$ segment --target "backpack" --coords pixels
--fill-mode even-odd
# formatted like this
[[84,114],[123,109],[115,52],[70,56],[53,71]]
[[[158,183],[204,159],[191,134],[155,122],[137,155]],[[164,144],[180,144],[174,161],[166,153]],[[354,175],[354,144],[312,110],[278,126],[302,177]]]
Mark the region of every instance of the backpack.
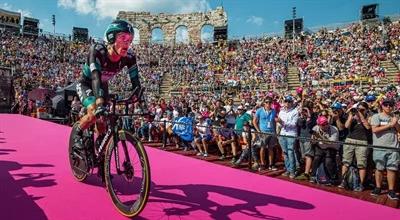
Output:
[[353,166],[350,166],[346,172],[343,176],[343,180],[345,185],[345,188],[349,190],[353,190],[358,187],[359,187],[361,183],[359,173],[357,168]]
[[316,176],[316,182],[319,184],[326,184],[330,183],[330,179],[329,178],[326,174],[324,165],[322,162],[318,168],[317,167]]
[[262,143],[261,139],[259,135],[257,135],[257,136],[254,142],[253,141],[253,146],[252,147],[256,148],[260,148],[262,144]]

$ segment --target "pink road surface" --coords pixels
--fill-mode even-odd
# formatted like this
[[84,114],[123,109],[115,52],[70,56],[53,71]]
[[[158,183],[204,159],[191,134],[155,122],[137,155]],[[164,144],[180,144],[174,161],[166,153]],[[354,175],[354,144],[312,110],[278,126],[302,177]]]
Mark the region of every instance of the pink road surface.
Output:
[[[304,219],[400,219],[400,210],[363,201],[315,189],[272,178],[238,170],[166,152],[147,147],[152,173],[152,183],[150,199],[144,210],[137,219],[294,219],[299,220]],[[0,219],[5,220],[16,219],[21,220],[30,219],[108,219],[126,219],[117,212],[101,182],[95,175],[91,176],[86,183],[79,183],[71,176],[67,153],[67,145],[70,128],[37,119],[16,115],[0,114]]]

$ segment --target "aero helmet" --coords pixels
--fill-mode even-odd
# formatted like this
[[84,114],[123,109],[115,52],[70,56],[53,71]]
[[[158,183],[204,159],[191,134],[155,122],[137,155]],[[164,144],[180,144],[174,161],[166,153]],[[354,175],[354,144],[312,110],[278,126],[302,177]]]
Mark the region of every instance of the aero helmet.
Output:
[[115,42],[117,33],[124,32],[134,35],[134,30],[131,24],[124,20],[115,20],[108,26],[105,32],[105,41],[110,44],[116,43]]

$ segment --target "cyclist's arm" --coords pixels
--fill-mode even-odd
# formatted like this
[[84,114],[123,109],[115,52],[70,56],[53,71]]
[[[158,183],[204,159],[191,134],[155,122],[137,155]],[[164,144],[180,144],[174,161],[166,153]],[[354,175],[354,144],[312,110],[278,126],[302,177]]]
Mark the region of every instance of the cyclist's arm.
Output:
[[93,92],[96,98],[96,99],[103,98],[104,96],[104,92],[101,88],[101,78],[100,73],[101,69],[100,69],[102,57],[104,57],[106,52],[103,47],[102,47],[98,45],[94,45],[90,47],[89,54],[89,62],[92,81],[92,86]]
[[101,83],[100,74],[97,70],[93,70],[95,71],[92,71],[92,86],[93,92],[96,98],[96,99],[103,98],[104,94],[104,92],[101,88]]
[[[140,83],[138,67],[137,65],[136,58],[134,55],[131,54],[127,56],[129,60],[128,63],[128,74],[131,81],[132,86],[132,90],[134,90],[136,89],[135,95],[139,95],[141,87],[141,83]],[[138,98],[140,98],[139,96]]]

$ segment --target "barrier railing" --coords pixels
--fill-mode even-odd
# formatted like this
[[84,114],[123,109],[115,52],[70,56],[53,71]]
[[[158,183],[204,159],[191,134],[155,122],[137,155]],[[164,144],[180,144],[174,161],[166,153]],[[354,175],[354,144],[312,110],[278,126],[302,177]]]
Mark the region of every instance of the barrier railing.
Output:
[[[371,149],[375,149],[388,150],[400,152],[400,146],[396,148],[386,146],[369,144],[346,143],[345,141],[332,141],[324,139],[319,139],[306,137],[296,136],[298,137],[276,134],[277,133],[260,132],[249,129],[245,132],[247,132],[247,146],[249,150],[249,155],[252,155],[253,148],[252,139],[252,134],[261,135],[268,135],[273,136],[277,138],[281,137],[292,138],[303,141],[315,143],[317,142],[322,143],[342,145],[346,145],[346,144],[359,147],[365,147]],[[198,125],[194,123],[184,123],[175,121],[161,120],[155,120],[152,122],[158,123],[162,123],[163,128],[162,139],[162,144],[161,148],[165,148],[167,145],[167,123],[171,123],[173,127],[175,125],[180,125],[196,127],[200,127],[212,129],[212,131],[223,129],[235,131],[236,133],[244,131],[242,130],[232,129],[224,127],[210,126],[206,126]],[[249,168],[251,167],[253,162],[251,156],[249,158]],[[192,131],[194,135],[194,128]]]

